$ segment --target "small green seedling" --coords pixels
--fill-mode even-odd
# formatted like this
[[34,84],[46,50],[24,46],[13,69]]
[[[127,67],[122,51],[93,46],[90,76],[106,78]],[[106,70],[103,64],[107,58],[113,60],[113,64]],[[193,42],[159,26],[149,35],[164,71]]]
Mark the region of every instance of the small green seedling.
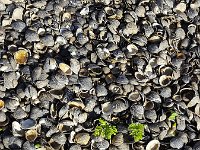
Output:
[[176,112],[172,112],[172,113],[169,117],[168,119],[171,120],[173,120],[173,122],[178,115]]
[[103,138],[108,139],[108,140],[112,138],[111,137],[112,135],[116,135],[118,132],[116,126],[113,126],[111,125],[106,121],[100,118],[99,121],[100,125],[98,125],[95,129],[94,136],[99,136]]
[[35,143],[35,147],[36,149],[41,148],[41,144],[37,143],[36,145]]
[[144,135],[144,125],[139,123],[131,123],[128,128],[129,131],[131,136],[133,137],[135,142],[137,142],[141,140],[142,140],[142,139]]

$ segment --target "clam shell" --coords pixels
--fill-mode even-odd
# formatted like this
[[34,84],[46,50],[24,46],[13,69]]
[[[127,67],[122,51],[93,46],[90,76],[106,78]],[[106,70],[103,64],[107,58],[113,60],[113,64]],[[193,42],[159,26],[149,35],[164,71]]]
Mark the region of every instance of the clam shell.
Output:
[[184,143],[180,137],[175,137],[170,140],[170,145],[172,148],[181,149],[184,145]]
[[106,86],[101,85],[97,85],[96,87],[96,91],[97,97],[106,96],[108,93],[106,88],[104,87]]
[[77,107],[83,109],[85,108],[85,106],[82,101],[78,100],[76,100],[68,102],[68,106],[73,107]]
[[160,146],[160,142],[157,140],[153,140],[149,142],[146,147],[146,150],[159,150]]
[[119,133],[114,136],[113,137],[111,141],[112,144],[116,146],[119,146],[124,143],[124,141],[123,134],[121,133]]
[[110,102],[107,102],[101,105],[102,109],[102,113],[105,114],[111,114],[113,112],[112,105]]
[[154,91],[151,91],[146,97],[148,100],[156,103],[161,103],[161,99],[158,93]]
[[79,133],[75,135],[75,142],[78,144],[83,145],[87,145],[88,144],[90,139],[90,135],[87,133]]
[[110,84],[109,89],[112,93],[121,94],[123,93],[123,88],[122,90],[121,86],[113,84]]
[[13,121],[12,124],[12,133],[14,136],[18,136],[22,137],[24,135],[24,131],[22,130],[21,126],[17,121]]
[[81,146],[79,145],[73,145],[68,149],[71,150],[82,150]]
[[132,101],[139,101],[141,98],[140,93],[137,91],[133,92],[132,92],[128,95],[128,99]]
[[145,101],[144,106],[145,111],[146,110],[150,110],[154,108],[154,102],[150,101]]
[[96,148],[101,149],[108,149],[109,147],[109,142],[106,140],[102,140],[97,142],[96,142],[93,144]]
[[151,120],[153,122],[155,122],[157,118],[157,115],[155,110],[145,110],[144,113],[145,118],[147,118]]
[[26,131],[25,133],[25,137],[28,141],[32,142],[36,140],[34,139],[36,139],[38,135],[36,130],[31,130],[33,129]]
[[123,99],[117,99],[113,101],[111,105],[112,105],[113,112],[114,112],[118,113],[123,111],[127,109],[128,109],[129,106],[128,101],[127,101]]
[[170,76],[162,75],[161,77],[160,75],[159,82],[161,86],[166,86],[170,84],[172,80],[172,77]]
[[17,52],[14,53],[14,57],[15,61],[19,64],[26,64],[26,63],[28,59],[28,51],[26,49],[20,48],[19,48]]
[[133,105],[130,107],[130,111],[133,116],[139,119],[142,119],[144,114],[144,107],[141,105]]
[[72,74],[72,70],[71,70],[70,66],[64,63],[59,63],[59,69],[60,69],[65,73],[67,74],[65,75],[71,75]]

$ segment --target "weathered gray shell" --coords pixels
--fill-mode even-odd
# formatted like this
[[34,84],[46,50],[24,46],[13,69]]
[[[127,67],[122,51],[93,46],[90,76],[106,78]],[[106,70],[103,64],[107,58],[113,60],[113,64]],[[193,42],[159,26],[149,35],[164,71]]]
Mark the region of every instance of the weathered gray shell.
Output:
[[173,148],[179,149],[183,147],[184,145],[184,143],[180,137],[175,137],[171,139],[170,142],[170,146]]
[[117,99],[113,101],[111,105],[112,105],[113,112],[114,112],[118,113],[123,111],[127,109],[128,109],[129,106],[128,101],[127,101],[123,99]]
[[130,111],[133,116],[139,119],[142,119],[144,114],[144,109],[142,105],[133,105],[130,107]]
[[158,93],[154,91],[151,91],[146,97],[148,100],[156,103],[161,103],[161,99]]

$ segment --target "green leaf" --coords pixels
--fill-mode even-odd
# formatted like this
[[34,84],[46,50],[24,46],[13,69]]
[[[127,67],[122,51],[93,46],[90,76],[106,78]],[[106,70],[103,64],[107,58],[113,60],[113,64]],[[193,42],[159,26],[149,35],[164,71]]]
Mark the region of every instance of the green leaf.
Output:
[[35,147],[36,149],[41,148],[41,144],[37,143],[36,145],[35,143]]
[[131,123],[128,128],[129,131],[131,136],[133,137],[135,142],[137,142],[141,140],[142,140],[142,139],[144,135],[144,125],[139,123]]
[[100,118],[99,121],[100,125],[96,126],[95,130],[93,135],[95,136],[99,136],[109,140],[110,138],[111,140],[112,135],[116,135],[117,131],[118,133],[116,126],[113,126],[111,125],[106,121]]
[[175,118],[179,115],[175,112],[172,112],[172,113],[169,117],[168,119],[171,120],[175,120]]

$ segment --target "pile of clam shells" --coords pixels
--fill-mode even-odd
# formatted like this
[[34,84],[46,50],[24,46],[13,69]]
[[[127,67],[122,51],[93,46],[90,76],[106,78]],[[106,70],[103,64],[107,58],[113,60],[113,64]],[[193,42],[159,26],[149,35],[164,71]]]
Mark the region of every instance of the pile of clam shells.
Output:
[[[0,0],[0,149],[23,150],[142,150],[164,150],[173,149],[196,150],[200,149],[200,100],[199,95],[200,89],[200,18],[199,14],[200,0]],[[109,140],[93,136],[100,117],[117,127],[118,133]],[[140,123],[145,125],[144,135],[141,141],[136,142],[129,136],[128,127],[129,123]],[[173,112],[177,114],[174,120],[168,119]]]

